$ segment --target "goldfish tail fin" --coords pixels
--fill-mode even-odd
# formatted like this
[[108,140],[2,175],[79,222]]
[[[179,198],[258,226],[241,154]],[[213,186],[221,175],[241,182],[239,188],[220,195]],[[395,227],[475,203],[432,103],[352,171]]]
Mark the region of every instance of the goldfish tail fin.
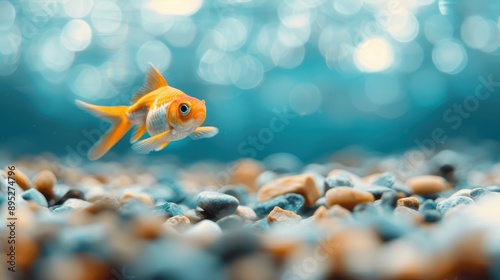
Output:
[[94,105],[77,100],[75,102],[77,106],[85,110],[98,117],[106,120],[112,122],[112,126],[108,130],[94,145],[88,152],[88,158],[91,160],[95,160],[101,157],[113,147],[130,129],[134,125],[129,122],[126,112],[127,112],[128,106],[117,106],[111,107]]

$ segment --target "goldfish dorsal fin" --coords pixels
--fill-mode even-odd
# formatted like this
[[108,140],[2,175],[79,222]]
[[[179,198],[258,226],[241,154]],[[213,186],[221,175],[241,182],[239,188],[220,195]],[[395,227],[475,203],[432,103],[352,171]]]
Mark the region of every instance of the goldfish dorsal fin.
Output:
[[132,104],[136,102],[142,97],[147,94],[159,88],[168,86],[167,82],[166,81],[159,71],[150,63],[150,67],[147,76],[146,80],[144,84],[136,93],[132,98],[131,101]]

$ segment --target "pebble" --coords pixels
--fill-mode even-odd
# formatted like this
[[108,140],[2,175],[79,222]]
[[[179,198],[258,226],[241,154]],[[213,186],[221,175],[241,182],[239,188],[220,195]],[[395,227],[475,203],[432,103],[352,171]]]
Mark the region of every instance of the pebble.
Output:
[[459,190],[452,194],[451,197],[459,196],[463,196],[470,197],[471,189],[463,189]]
[[293,224],[298,223],[301,219],[301,217],[293,212],[288,210],[285,210],[277,206],[273,208],[273,210],[268,214],[267,218],[267,222],[270,224],[276,223],[277,224]]
[[488,190],[488,191],[495,192],[500,192],[500,186],[488,186],[484,188]]
[[111,196],[105,196],[100,199],[92,203],[93,204],[89,206],[85,209],[89,212],[94,214],[99,213],[105,211],[116,211],[120,208],[121,204],[115,197]]
[[22,194],[22,198],[23,198],[26,200],[31,200],[35,202],[39,205],[44,207],[48,207],[48,203],[44,195],[34,188],[32,188],[27,190]]
[[375,198],[376,199],[380,199],[385,192],[390,192],[397,193],[396,191],[390,188],[381,186],[373,186],[369,187],[365,187],[355,188],[355,189],[371,193]]
[[3,205],[7,200],[7,196],[2,192],[0,192],[0,206],[4,206]]
[[208,191],[206,191],[199,193],[196,200],[197,202],[197,206],[201,208],[204,212],[215,217],[220,218],[234,213],[238,207],[239,203],[238,199],[230,195],[225,194],[221,193]]
[[55,175],[52,171],[48,170],[45,170],[38,173],[33,177],[32,182],[33,186],[44,195],[48,202],[54,199],[55,199],[55,197],[54,186],[57,180],[56,176]]
[[279,196],[275,197],[269,200],[257,203],[253,208],[258,217],[265,217],[277,206],[285,210],[291,211],[295,213],[298,213],[304,205],[305,201],[304,197],[300,195],[296,194],[286,194]]
[[420,209],[421,211],[428,210],[435,210],[437,206],[435,201],[431,200],[432,199],[427,199],[420,205]]
[[277,196],[290,193],[294,193],[302,195],[304,197],[306,205],[310,206],[314,205],[316,201],[321,195],[312,176],[308,174],[303,174],[301,175],[289,176],[276,179],[267,184],[261,188],[258,192],[258,197],[259,201],[265,201]]
[[202,220],[209,218],[194,209],[190,209],[185,212],[185,216],[189,219],[191,224],[195,224]]
[[270,229],[269,225],[267,221],[267,218],[262,218],[264,219],[261,219],[251,223],[249,223],[243,226],[243,230],[247,230],[261,232],[268,232]]
[[62,213],[73,212],[75,209],[73,207],[65,205],[57,205],[50,209],[53,213]]
[[64,204],[67,200],[72,198],[77,199],[84,200],[84,195],[82,191],[80,190],[75,189],[71,189],[54,204],[56,205],[60,205]]
[[389,209],[394,209],[397,205],[398,196],[397,193],[393,192],[384,192],[380,200],[381,205]]
[[[22,190],[26,190],[31,189],[33,185],[28,176],[23,172],[16,166],[15,170],[11,171],[8,167],[9,167],[8,165],[5,169],[6,174],[7,172],[8,177],[10,177],[14,178],[16,183]],[[9,173],[10,171],[12,175],[8,175]]]
[[185,214],[183,208],[178,205],[175,203],[170,202],[166,202],[166,203],[161,204],[154,207],[154,212],[157,214],[162,216],[167,219],[171,217],[179,215],[183,215]]
[[182,231],[188,228],[191,223],[188,217],[181,215],[177,215],[172,217],[171,217],[166,220],[165,224],[167,224],[179,231]]
[[233,196],[238,199],[239,203],[242,204],[247,204],[247,198],[248,196],[246,188],[242,186],[224,186],[226,187],[220,189],[219,192],[229,195]]
[[326,193],[329,189],[342,186],[345,187],[354,187],[354,184],[348,172],[337,172],[332,176],[326,177],[324,183],[324,192]]
[[396,177],[393,173],[387,172],[381,174],[371,182],[371,184],[377,186],[387,187],[389,188],[393,186],[396,181]]
[[475,201],[476,201],[484,195],[490,193],[490,191],[488,189],[484,188],[475,188],[471,190],[469,194],[471,198]]
[[431,175],[419,175],[421,176],[410,177],[406,182],[407,186],[411,189],[414,194],[418,194],[423,195],[433,194],[441,192],[445,190],[449,187],[445,179],[439,176]]
[[257,215],[253,209],[247,206],[239,205],[236,210],[235,213],[237,215],[246,220],[254,221],[258,219]]
[[365,202],[373,202],[375,199],[371,193],[356,189],[348,187],[338,187],[329,190],[325,195],[327,205],[330,207],[334,205],[339,205],[347,209],[352,211],[357,204]]
[[430,210],[428,209],[421,212],[423,217],[424,221],[429,223],[433,223],[437,222],[441,220],[441,215],[439,211],[430,209],[432,210]]
[[404,206],[415,210],[419,210],[419,202],[418,198],[411,196],[413,197],[400,198],[402,199],[397,200],[397,206]]
[[256,181],[257,177],[265,170],[260,163],[254,160],[248,159],[244,159],[236,162],[232,173],[229,182],[224,182],[225,184],[229,183],[230,184],[242,184],[248,187],[249,191],[254,192],[258,190],[258,185],[257,187]]
[[330,226],[334,223],[334,220],[348,220],[352,218],[352,215],[350,211],[338,205],[334,205],[333,207],[329,208],[327,208],[323,206],[319,207],[313,215],[313,220],[322,223],[323,221],[323,225]]
[[220,227],[215,222],[208,220],[202,220],[184,233],[184,236],[193,240],[203,243],[207,243],[214,240],[222,235],[222,231]]
[[392,187],[390,188],[394,190],[399,194],[403,194],[403,196],[409,196],[413,195],[413,191],[407,186],[403,184],[396,181]]
[[420,223],[423,219],[422,215],[416,210],[403,206],[397,206],[394,211],[394,217],[398,219],[405,220],[409,219],[415,223]]
[[451,197],[442,201],[437,204],[437,208],[436,209],[443,215],[451,209],[460,205],[469,205],[474,204],[474,202],[471,198],[463,196],[457,196],[455,197]]
[[134,199],[146,205],[150,205],[150,206],[154,205],[154,201],[150,194],[140,192],[126,191],[122,196],[120,203],[123,204],[127,201],[131,199]]
[[34,239],[24,234],[20,234],[16,239],[16,261],[17,269],[21,270],[28,271],[32,265],[33,265],[40,254],[40,249],[38,245]]
[[220,219],[216,222],[222,230],[229,230],[238,229],[242,227],[244,223],[243,224],[243,220],[240,216],[233,214],[234,215],[229,215],[224,217]]
[[74,209],[82,209],[87,207],[91,205],[92,204],[84,200],[72,198],[71,198],[67,200],[61,205],[65,206],[68,206]]

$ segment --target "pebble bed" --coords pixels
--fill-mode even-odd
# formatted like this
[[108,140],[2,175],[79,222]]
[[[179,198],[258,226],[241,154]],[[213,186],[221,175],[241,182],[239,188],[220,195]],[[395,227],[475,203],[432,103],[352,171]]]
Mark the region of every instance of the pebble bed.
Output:
[[[7,271],[8,262],[0,263],[0,279],[86,280],[91,279],[341,279],[500,279],[500,165],[486,160],[482,162],[452,151],[443,151],[414,166],[406,166],[402,175],[400,157],[371,155],[334,157],[321,163],[305,165],[289,153],[272,155],[262,162],[246,159],[227,164],[207,162],[183,166],[172,161],[139,161],[126,159],[119,162],[95,162],[76,168],[61,168],[57,159],[49,156],[20,159],[7,163],[16,165],[16,272]],[[0,211],[2,236],[7,236],[7,167],[0,174]],[[8,253],[7,242],[0,242],[2,252]]]

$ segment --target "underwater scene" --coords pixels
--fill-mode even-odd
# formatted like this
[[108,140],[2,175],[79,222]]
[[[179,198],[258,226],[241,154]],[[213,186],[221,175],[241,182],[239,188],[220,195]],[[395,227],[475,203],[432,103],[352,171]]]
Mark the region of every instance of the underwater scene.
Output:
[[0,279],[69,280],[189,280],[414,279],[459,280],[500,278],[500,0],[0,0],[0,256]]

